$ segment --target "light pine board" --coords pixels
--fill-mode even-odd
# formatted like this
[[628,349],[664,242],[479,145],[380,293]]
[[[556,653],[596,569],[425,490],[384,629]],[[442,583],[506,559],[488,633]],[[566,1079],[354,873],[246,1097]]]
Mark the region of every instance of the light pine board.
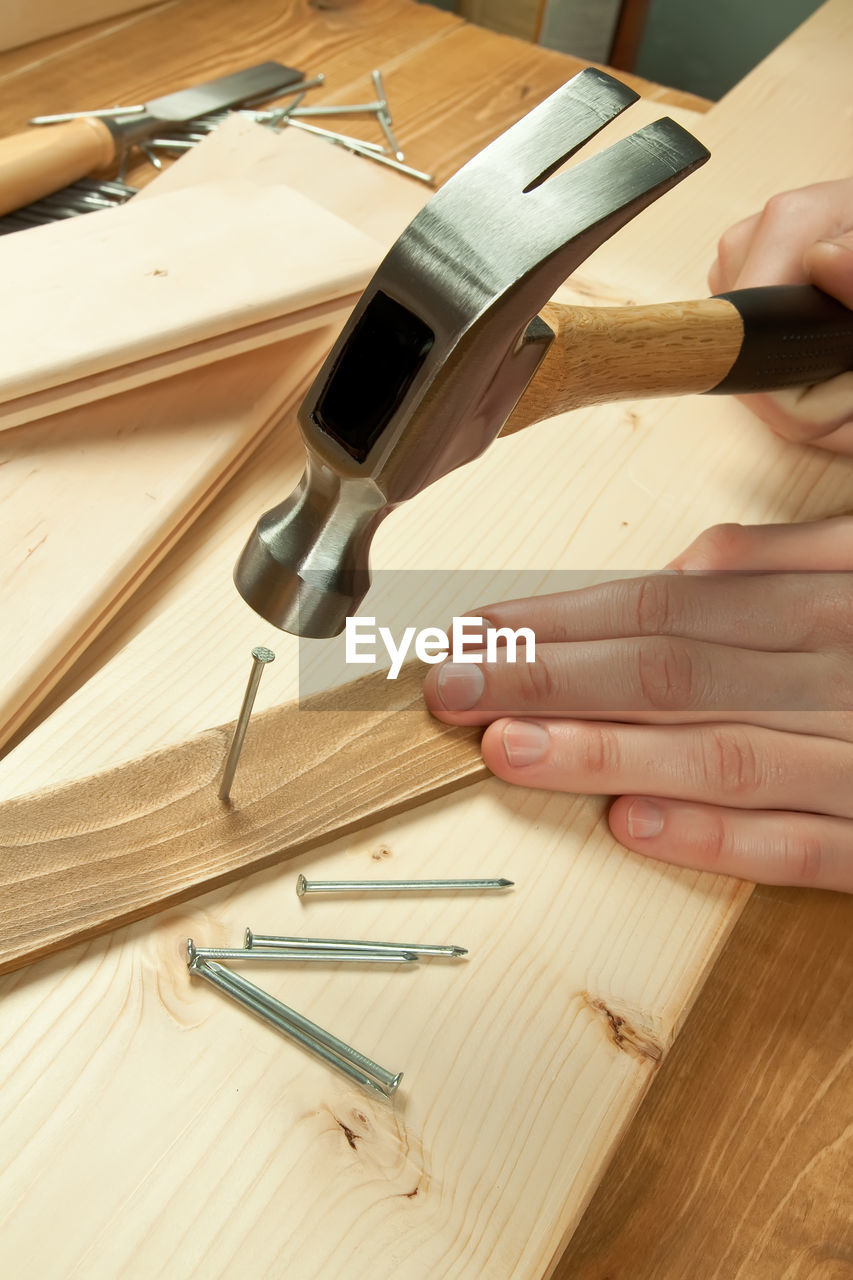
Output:
[[0,427],[13,427],[77,403],[85,403],[201,363],[228,356],[230,343],[246,345],[246,332],[272,330],[274,338],[305,326],[302,316],[323,308],[340,321],[366,284],[381,257],[381,246],[346,222],[280,182],[260,184],[233,179],[222,166],[213,180],[187,187],[178,164],[166,195],[155,181],[145,199],[0,239],[0,267],[7,296],[16,300],[4,319],[0,374]]
[[443,726],[429,715],[421,698],[422,668],[414,663],[391,683],[381,673],[297,705],[290,704],[255,715],[228,804],[218,798],[223,762],[235,725],[226,725],[88,779],[0,805],[0,972],[154,912],[161,907],[313,846],[334,835],[487,776],[479,751],[479,731]]
[[[279,418],[281,407],[309,377],[346,314],[383,250],[374,238],[282,183],[286,174],[308,187],[313,157],[258,126],[234,119],[147,189],[137,204],[4,240],[12,290],[25,304],[22,316],[8,316],[0,385],[11,398],[0,410],[0,425],[19,427],[0,434],[0,589],[6,601],[0,647],[0,747],[9,740],[63,673]],[[327,183],[345,183],[356,201],[387,203],[397,181],[380,169],[382,185],[346,163],[351,157],[322,147]]]
[[[247,183],[254,188],[282,185],[297,198],[300,193],[313,207],[320,206],[332,216],[335,223],[346,222],[344,240],[357,245],[360,232],[374,247],[374,254],[390,245],[434,192],[430,185],[401,176],[392,170],[292,129],[275,130],[256,124],[245,116],[237,113],[168,168],[134,198],[139,203],[185,188],[215,182],[226,172],[232,181]],[[353,117],[343,128],[357,130],[359,117]]]
[[606,1276],[645,1280],[686,1276],[701,1280],[815,1280],[822,1275],[845,1277],[853,1243],[853,1190],[850,1117],[853,1076],[850,1029],[853,1024],[853,895],[760,885],[751,897],[638,1114],[595,1193],[554,1274],[554,1280],[594,1280]]
[[[8,1048],[9,1100],[18,1103],[2,1136],[11,1157],[5,1200],[15,1209],[0,1250],[49,1274],[146,1275],[159,1268],[224,1274],[249,1252],[258,1271],[299,1276],[541,1277],[556,1259],[649,1080],[748,892],[747,887],[650,864],[616,847],[601,823],[599,802],[518,791],[488,782],[328,846],[320,853],[248,881],[5,978],[6,1006],[19,1030]],[[851,464],[785,446],[728,401],[689,401],[577,413],[500,443],[473,469],[449,477],[389,521],[376,548],[381,565],[424,563],[423,528],[430,528],[435,564],[653,568],[713,520],[809,519],[849,505]],[[233,716],[249,645],[270,640],[281,652],[261,690],[261,704],[281,701],[293,682],[293,646],[278,644],[233,597],[227,570],[259,509],[285,492],[300,468],[296,444],[281,437],[269,443],[151,581],[151,599],[130,606],[123,617],[125,648],[6,761],[6,795],[101,767]],[[588,264],[583,279],[609,300],[698,295],[716,237],[731,218],[751,212],[775,188],[840,174],[850,147],[847,94],[852,15],[844,4],[832,4],[708,117],[701,136],[717,150],[713,183],[700,173]],[[263,983],[407,1077],[393,1109],[368,1101],[185,976],[181,942],[238,940],[244,926],[285,931],[302,923],[312,931],[455,941],[472,948],[465,970],[434,966],[409,974],[263,974]],[[515,894],[497,901],[298,902],[291,892],[296,870],[316,873],[509,874],[519,882]],[[177,680],[165,660],[176,639],[190,633],[217,637],[199,656],[192,695],[176,699]],[[48,1206],[64,1245],[60,1251],[41,1229]]]
[[3,625],[0,634],[0,744],[5,743],[87,645],[281,417],[283,405],[301,389],[328,344],[328,334],[321,330],[118,396],[9,432],[0,441],[0,593],[3,599]]

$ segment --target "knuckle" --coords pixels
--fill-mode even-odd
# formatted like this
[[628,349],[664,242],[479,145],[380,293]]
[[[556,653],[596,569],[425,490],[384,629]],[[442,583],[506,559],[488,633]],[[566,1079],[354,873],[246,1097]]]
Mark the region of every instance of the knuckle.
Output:
[[725,820],[721,813],[709,810],[704,821],[699,824],[694,835],[695,849],[699,856],[701,869],[712,870],[729,857],[732,852],[731,842]]
[[781,851],[782,875],[782,882],[786,884],[814,885],[820,876],[824,858],[821,841],[814,835],[804,835],[797,836],[792,833],[783,838]]
[[577,744],[581,767],[586,776],[601,777],[611,777],[618,772],[621,766],[621,755],[618,735],[607,726],[586,726],[579,736]]
[[731,226],[719,237],[717,249],[718,256],[725,261],[730,257],[735,245],[739,240],[740,236],[740,223]]
[[844,741],[853,743],[853,709],[847,710],[835,711],[831,714],[830,729],[832,736],[836,736]]
[[787,227],[791,219],[795,218],[810,207],[810,197],[807,190],[800,188],[777,193],[770,197],[765,204],[762,211],[762,220]]
[[853,574],[809,576],[802,589],[803,604],[810,624],[809,635],[815,640],[821,639],[839,644],[847,653],[847,668],[853,655]]
[[701,733],[700,764],[702,771],[702,780],[712,792],[736,796],[743,800],[753,799],[763,786],[765,771],[752,742],[746,733],[731,727],[715,727]]
[[639,635],[650,636],[668,633],[673,628],[674,612],[674,596],[672,586],[672,579],[657,575],[651,575],[640,580],[634,588],[635,594],[636,622]]
[[829,676],[828,698],[824,710],[836,710],[846,717],[853,711],[853,666],[851,666],[851,655],[847,654],[833,663]]
[[691,562],[697,568],[722,570],[737,566],[743,559],[744,553],[749,537],[749,531],[742,525],[735,523],[722,523],[710,527],[697,538],[691,549]]
[[733,264],[743,244],[745,227],[743,222],[739,222],[728,228],[719,239],[717,247],[717,262],[719,266],[719,277],[723,288],[732,287],[736,274]]
[[533,704],[547,707],[556,701],[559,691],[559,680],[546,650],[537,647],[535,658],[532,662],[516,664],[520,682],[520,691],[523,698]]
[[694,649],[688,642],[670,637],[658,636],[639,643],[637,650],[637,678],[640,691],[646,703],[654,709],[665,711],[679,711],[693,708],[697,705],[702,684]]
[[[806,420],[778,410],[774,412],[770,411],[759,402],[756,411],[761,420],[765,422],[772,434],[782,440],[795,443],[806,443],[819,437],[825,429],[818,424],[810,423]],[[770,397],[764,397],[766,402]]]

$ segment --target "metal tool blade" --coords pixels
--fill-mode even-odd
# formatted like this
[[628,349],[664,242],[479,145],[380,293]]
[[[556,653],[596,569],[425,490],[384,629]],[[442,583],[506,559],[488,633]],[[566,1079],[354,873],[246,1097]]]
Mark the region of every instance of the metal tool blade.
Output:
[[145,104],[145,116],[160,122],[184,122],[196,117],[237,106],[247,101],[273,97],[288,85],[302,81],[304,72],[274,61],[268,61],[211,81],[159,97]]

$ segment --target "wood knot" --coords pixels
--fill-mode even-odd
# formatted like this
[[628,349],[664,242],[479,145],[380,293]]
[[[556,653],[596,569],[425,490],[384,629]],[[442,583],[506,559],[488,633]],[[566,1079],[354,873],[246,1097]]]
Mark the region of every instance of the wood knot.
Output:
[[663,1047],[650,1033],[639,1030],[622,1014],[615,1012],[602,999],[592,997],[585,992],[581,994],[584,1001],[604,1022],[607,1028],[609,1038],[617,1048],[637,1058],[659,1062],[663,1056]]
[[353,1150],[357,1150],[357,1143],[364,1135],[357,1133],[339,1118],[335,1117],[337,1123],[343,1132],[349,1145]]

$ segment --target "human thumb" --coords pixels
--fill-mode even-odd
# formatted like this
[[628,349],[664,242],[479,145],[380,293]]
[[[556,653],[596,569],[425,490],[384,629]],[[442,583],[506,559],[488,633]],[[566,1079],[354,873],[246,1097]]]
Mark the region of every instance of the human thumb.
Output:
[[[794,442],[809,443],[842,454],[853,455],[853,369],[822,383],[770,393],[753,394],[741,398],[780,437]],[[803,263],[808,280],[853,311],[853,230],[834,238],[817,241],[805,252]]]
[[804,265],[811,282],[853,310],[853,231],[834,239],[817,241],[805,254]]

